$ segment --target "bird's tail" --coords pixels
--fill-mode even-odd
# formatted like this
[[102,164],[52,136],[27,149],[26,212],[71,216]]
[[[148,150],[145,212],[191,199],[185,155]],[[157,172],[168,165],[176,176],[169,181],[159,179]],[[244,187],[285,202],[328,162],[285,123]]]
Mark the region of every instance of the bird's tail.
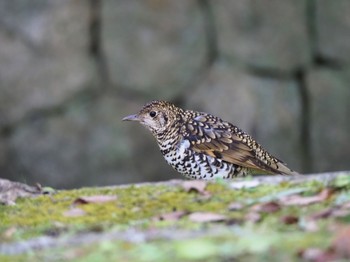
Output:
[[276,171],[281,174],[283,175],[294,176],[299,176],[303,175],[293,170],[288,167],[283,162],[279,162],[277,163],[277,167]]

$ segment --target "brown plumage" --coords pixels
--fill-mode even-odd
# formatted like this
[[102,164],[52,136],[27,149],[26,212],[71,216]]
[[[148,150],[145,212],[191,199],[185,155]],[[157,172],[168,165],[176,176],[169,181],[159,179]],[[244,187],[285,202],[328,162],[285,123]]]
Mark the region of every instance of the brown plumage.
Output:
[[168,102],[162,101],[152,101],[144,106],[139,113],[125,117],[123,120],[139,122],[152,132],[157,141],[161,151],[167,162],[179,172],[189,178],[195,179],[230,178],[252,174],[269,174],[298,175],[298,173],[288,168],[285,163],[270,154],[250,136],[232,124],[210,114],[182,109]]

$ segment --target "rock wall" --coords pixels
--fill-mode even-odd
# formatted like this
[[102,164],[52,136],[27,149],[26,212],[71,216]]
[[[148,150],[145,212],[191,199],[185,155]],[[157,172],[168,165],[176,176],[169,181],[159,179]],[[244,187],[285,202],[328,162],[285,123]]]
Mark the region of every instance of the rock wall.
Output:
[[151,135],[139,126],[120,122],[123,116],[135,112],[146,102],[153,99],[166,99],[188,108],[210,112],[232,122],[250,133],[271,152],[302,173],[350,169],[350,120],[350,65],[350,2],[346,0],[271,0],[267,1],[183,0],[147,0],[143,1],[131,0],[33,0],[29,2],[17,0],[0,0],[0,177],[32,183],[36,182],[57,187],[72,187],[84,185],[102,185],[175,178],[178,174],[165,164]]

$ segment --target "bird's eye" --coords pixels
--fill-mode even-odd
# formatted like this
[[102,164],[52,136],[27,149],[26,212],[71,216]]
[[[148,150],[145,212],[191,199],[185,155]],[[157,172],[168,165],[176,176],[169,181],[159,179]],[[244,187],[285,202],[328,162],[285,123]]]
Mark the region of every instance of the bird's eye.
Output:
[[149,114],[152,118],[156,116],[156,112],[155,111],[151,111]]

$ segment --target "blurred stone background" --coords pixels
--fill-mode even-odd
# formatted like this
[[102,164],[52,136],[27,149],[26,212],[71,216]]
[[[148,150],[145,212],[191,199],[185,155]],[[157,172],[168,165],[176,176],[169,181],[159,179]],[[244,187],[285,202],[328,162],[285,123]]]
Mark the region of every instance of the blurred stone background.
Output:
[[176,0],[30,0],[0,0],[0,177],[28,183],[35,183],[62,188],[159,180],[181,177],[165,163],[152,136],[139,125],[120,122],[123,116],[136,112],[144,103],[154,99],[167,99],[187,108],[210,112],[234,123],[252,135],[271,152],[288,163],[290,167],[302,172],[315,172],[350,169],[350,0],[260,0]]

